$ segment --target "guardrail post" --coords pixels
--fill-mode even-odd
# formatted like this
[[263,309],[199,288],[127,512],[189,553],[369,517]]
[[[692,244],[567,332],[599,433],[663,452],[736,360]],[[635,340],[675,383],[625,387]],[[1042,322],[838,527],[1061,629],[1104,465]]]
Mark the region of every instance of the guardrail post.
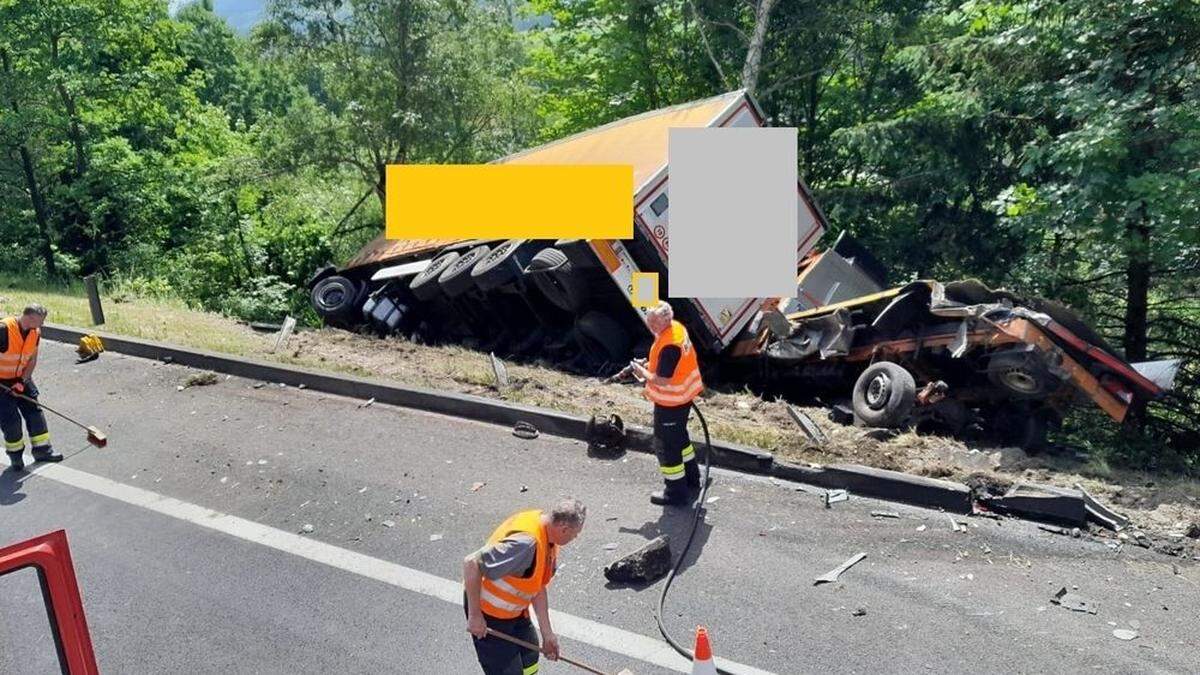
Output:
[[104,325],[105,319],[101,303],[96,275],[92,274],[84,277],[85,287],[89,303],[90,311],[93,325]]

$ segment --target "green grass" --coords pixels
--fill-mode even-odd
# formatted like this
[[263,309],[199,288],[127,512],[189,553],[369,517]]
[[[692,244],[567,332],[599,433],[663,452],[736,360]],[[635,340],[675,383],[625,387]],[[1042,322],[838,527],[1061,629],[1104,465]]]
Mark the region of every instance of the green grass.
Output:
[[[183,301],[155,298],[129,297],[122,302],[107,295],[102,287],[101,293],[106,323],[96,329],[101,331],[207,350],[238,355],[247,355],[261,351],[267,340],[234,320],[189,308]],[[25,305],[34,302],[44,305],[49,311],[48,322],[83,328],[92,326],[89,307],[82,284],[51,285],[23,280],[9,276],[0,276],[0,314],[7,316],[20,313]]]

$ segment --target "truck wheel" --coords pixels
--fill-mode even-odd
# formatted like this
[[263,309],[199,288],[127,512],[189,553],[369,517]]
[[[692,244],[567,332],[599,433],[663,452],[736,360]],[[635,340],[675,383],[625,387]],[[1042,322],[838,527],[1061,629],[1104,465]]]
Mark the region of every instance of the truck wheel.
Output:
[[335,322],[353,320],[361,307],[359,300],[364,289],[362,285],[343,276],[335,275],[322,279],[316,283],[311,292],[311,302],[316,312],[325,320]]
[[1053,391],[1057,384],[1056,380],[1036,353],[1026,351],[1010,350],[992,354],[987,366],[989,380],[1013,397],[1020,399],[1032,399],[1043,398]]
[[867,368],[856,381],[853,392],[853,407],[855,414],[869,426],[887,428],[900,426],[907,420],[914,404],[916,391],[915,382],[911,374],[901,366],[892,362],[880,361]]
[[449,297],[454,298],[466,292],[474,286],[471,271],[480,261],[487,257],[491,249],[486,245],[480,245],[467,252],[446,268],[438,279],[440,285],[444,293]]
[[528,241],[524,239],[510,239],[490,251],[471,271],[471,276],[481,289],[487,291],[504,285],[518,278],[521,272],[519,265],[514,256],[515,252]]
[[596,311],[590,311],[576,319],[574,332],[576,340],[584,352],[595,361],[598,366],[621,364],[628,362],[630,355],[631,339],[628,332],[615,320],[606,314]]
[[448,267],[452,265],[460,258],[460,254],[456,252],[446,252],[434,259],[428,267],[414,277],[410,284],[410,289],[415,297],[421,301],[427,302],[435,298],[441,290],[437,282],[438,278]]
[[555,248],[546,248],[536,254],[530,262],[525,271],[527,275],[531,276],[534,283],[549,302],[566,312],[575,313],[583,307],[587,294],[583,281],[573,269],[565,254]]

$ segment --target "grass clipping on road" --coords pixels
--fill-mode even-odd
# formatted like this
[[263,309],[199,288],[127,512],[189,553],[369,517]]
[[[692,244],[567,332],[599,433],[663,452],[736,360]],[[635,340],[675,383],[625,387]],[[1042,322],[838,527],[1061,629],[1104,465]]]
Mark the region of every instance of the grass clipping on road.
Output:
[[[138,298],[106,302],[104,331],[183,346],[344,373],[391,380],[404,385],[460,392],[583,415],[618,413],[628,424],[649,426],[651,406],[638,387],[568,374],[541,364],[506,364],[510,386],[498,391],[488,355],[454,346],[423,346],[395,337],[381,339],[334,329],[306,330],[294,334],[278,353],[270,353],[276,336],[257,332],[234,320],[190,309],[180,302]],[[982,481],[1001,486],[1024,480],[1070,487],[1078,483],[1096,497],[1129,514],[1141,528],[1175,535],[1200,522],[1200,482],[1169,476],[1114,470],[1089,459],[1069,457],[1029,457],[1016,448],[972,448],[956,439],[907,432],[879,441],[862,429],[831,423],[825,409],[800,407],[824,432],[829,442],[819,447],[811,443],[791,418],[783,401],[763,399],[749,392],[706,392],[700,402],[714,438],[768,450],[783,460],[802,463],[853,463],[959,481]],[[33,288],[0,282],[0,309],[6,315],[16,314],[28,302],[40,302],[50,310],[50,321],[77,326],[90,326],[90,313],[81,289]],[[693,439],[701,438],[698,422],[692,419]]]

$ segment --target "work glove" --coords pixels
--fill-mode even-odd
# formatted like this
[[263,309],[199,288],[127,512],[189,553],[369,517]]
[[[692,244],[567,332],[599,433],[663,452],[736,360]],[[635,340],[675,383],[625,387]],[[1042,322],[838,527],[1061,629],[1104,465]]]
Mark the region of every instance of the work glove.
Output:
[[24,382],[19,381],[9,385],[10,389],[13,394],[24,394],[26,390]]

